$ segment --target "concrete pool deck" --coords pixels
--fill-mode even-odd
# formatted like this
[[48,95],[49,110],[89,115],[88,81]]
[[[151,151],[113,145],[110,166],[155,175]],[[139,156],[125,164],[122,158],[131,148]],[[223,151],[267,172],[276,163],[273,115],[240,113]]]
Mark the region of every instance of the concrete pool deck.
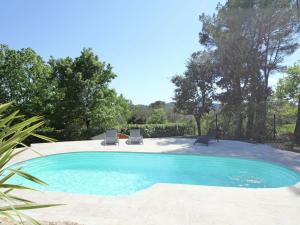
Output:
[[[30,198],[40,203],[64,203],[67,205],[51,208],[37,210],[29,213],[36,218],[49,221],[72,221],[87,225],[129,225],[141,224],[150,225],[154,224],[171,225],[203,225],[215,225],[219,224],[230,225],[267,225],[271,224],[296,225],[300,224],[300,183],[292,187],[280,188],[256,189],[217,187],[194,185],[166,184],[158,184],[129,196],[116,197],[112,196],[100,196],[76,194],[53,192],[22,192],[21,196]],[[194,154],[238,157],[264,160],[286,166],[300,172],[300,154],[275,149],[270,146],[261,144],[253,144],[235,141],[229,141],[211,142],[209,146],[193,145],[194,139],[172,138],[163,138],[159,139],[144,139],[144,145],[127,145],[124,140],[120,140],[120,146],[103,146],[99,140],[37,144],[33,144],[32,148],[44,155],[83,151],[120,151],[143,152],[165,152]],[[15,162],[37,157],[35,153],[28,151],[18,157]]]

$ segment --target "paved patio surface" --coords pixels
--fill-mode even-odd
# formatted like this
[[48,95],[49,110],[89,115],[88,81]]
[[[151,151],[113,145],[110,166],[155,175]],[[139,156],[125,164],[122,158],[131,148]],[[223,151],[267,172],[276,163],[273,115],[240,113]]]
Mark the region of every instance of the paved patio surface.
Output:
[[[300,224],[300,184],[290,187],[282,188],[256,189],[217,187],[195,185],[157,184],[149,188],[136,193],[130,196],[121,197],[99,196],[52,192],[22,192],[22,197],[28,197],[42,203],[65,203],[66,205],[54,208],[37,210],[29,213],[39,219],[51,221],[63,221],[67,220],[81,223],[87,225],[133,225],[137,224],[150,225],[154,224],[171,225],[218,225],[267,225],[272,224],[293,225]],[[119,146],[103,146],[100,141],[63,142],[57,143],[37,144],[31,145],[34,149],[45,155],[67,152],[88,151],[122,151],[145,152],[166,152],[211,155],[239,157],[264,160],[286,166],[300,172],[300,154],[275,149],[268,145],[229,141],[211,142],[209,146],[193,146],[194,139],[166,138],[160,139],[144,139],[144,145],[128,145],[122,139]],[[15,162],[38,156],[32,152],[26,152],[18,157]]]

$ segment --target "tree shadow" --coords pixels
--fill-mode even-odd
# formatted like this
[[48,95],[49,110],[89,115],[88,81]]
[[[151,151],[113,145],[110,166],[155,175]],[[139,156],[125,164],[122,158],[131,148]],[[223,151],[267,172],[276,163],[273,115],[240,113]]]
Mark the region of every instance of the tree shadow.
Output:
[[145,143],[141,142],[131,142],[127,139],[125,142],[125,144],[130,145],[142,145]]
[[195,139],[187,138],[166,138],[161,140],[160,140],[156,143],[161,146],[171,145],[169,144],[180,145],[189,145],[187,146],[193,145],[194,141],[195,141]]
[[103,146],[118,146],[118,143],[105,143],[105,141],[104,140],[99,143]]
[[289,190],[293,193],[299,197],[300,197],[300,185],[296,185],[288,187]]

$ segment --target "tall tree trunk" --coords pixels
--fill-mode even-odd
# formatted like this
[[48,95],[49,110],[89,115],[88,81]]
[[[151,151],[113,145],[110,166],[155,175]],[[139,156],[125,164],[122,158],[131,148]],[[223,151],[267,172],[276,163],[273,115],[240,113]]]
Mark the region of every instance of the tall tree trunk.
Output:
[[235,111],[235,137],[239,138],[240,137],[242,136],[242,114],[239,109],[236,113]]
[[240,138],[242,135],[242,112],[243,110],[242,105],[243,99],[241,86],[240,75],[238,74],[235,78],[233,88],[234,86],[234,94],[233,98],[234,102],[234,118],[235,128],[234,135],[236,138]]
[[297,117],[295,130],[294,133],[295,142],[298,144],[300,144],[300,95],[299,93],[298,108]]
[[269,74],[270,72],[265,70],[264,75],[264,80],[262,96],[261,102],[258,105],[259,109],[258,112],[260,113],[255,116],[258,118],[258,127],[259,129],[255,131],[257,135],[259,141],[263,141],[262,142],[267,139],[267,105],[269,94],[270,96],[268,82]]
[[197,115],[194,115],[194,117],[196,121],[197,126],[197,130],[199,137],[201,134],[201,116]]
[[90,120],[88,119],[87,118],[85,122],[86,124],[86,128],[89,129],[90,125]]
[[254,139],[258,142],[264,142],[267,138],[267,128],[266,124],[267,120],[267,104],[265,96],[264,98],[257,101],[257,103],[255,111],[255,116],[254,135]]
[[252,102],[249,102],[248,110],[247,115],[248,120],[247,118],[246,136],[248,138],[252,138],[253,136],[254,120],[254,106]]
[[253,134],[254,122],[254,112],[249,112],[248,117],[247,123],[246,134],[247,138],[253,138]]
[[261,126],[260,124],[261,129],[259,131],[260,136],[265,138],[264,139],[268,138],[267,137],[267,122],[266,124],[267,120],[267,96],[262,103],[261,106],[261,113],[260,118],[261,116],[260,122]]

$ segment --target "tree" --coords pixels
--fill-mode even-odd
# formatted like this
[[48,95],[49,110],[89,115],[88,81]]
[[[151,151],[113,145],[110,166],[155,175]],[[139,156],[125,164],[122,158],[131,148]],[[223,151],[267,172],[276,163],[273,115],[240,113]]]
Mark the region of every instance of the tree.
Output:
[[287,71],[288,75],[287,77],[279,80],[276,90],[275,95],[277,98],[286,100],[291,101],[296,104],[298,103],[298,109],[296,123],[294,134],[295,142],[299,144],[300,144],[300,64],[295,64],[294,66],[290,67],[289,67]]
[[129,118],[130,114],[130,110],[128,100],[125,99],[122,95],[118,96],[116,92],[111,89],[107,88],[103,90],[103,98],[99,99],[99,106],[92,111],[91,120],[91,124],[95,127],[96,127],[104,129],[115,127],[114,126],[127,123],[127,119]]
[[65,129],[73,124],[78,123],[78,118],[82,117],[81,97],[80,94],[83,88],[83,83],[81,79],[80,74],[74,73],[73,69],[74,59],[68,57],[64,59],[56,59],[52,58],[49,60],[49,64],[52,70],[52,80],[55,84],[56,89],[55,94],[55,98],[53,98],[54,110],[53,114],[51,116],[51,121],[50,125],[56,129]]
[[156,101],[152,103],[149,105],[149,108],[155,109],[164,108],[166,105],[167,104],[163,101]]
[[10,109],[18,109],[27,116],[49,114],[52,109],[52,105],[50,104],[54,88],[49,78],[51,69],[31,48],[25,48],[18,50],[11,49],[5,45],[0,45],[0,103],[10,102],[13,101],[15,106]]
[[93,53],[91,49],[83,49],[79,57],[75,58],[73,67],[74,73],[80,76],[83,86],[80,93],[80,102],[82,109],[82,116],[84,121],[87,128],[89,128],[92,117],[93,111],[100,107],[101,101],[104,96],[103,89],[107,89],[109,84],[117,75],[112,72],[112,67],[104,62],[100,62],[98,56]]
[[9,101],[14,101],[14,106],[11,110],[18,108],[25,116],[44,115],[47,123],[48,127],[60,130],[70,129],[70,131],[93,127],[102,129],[126,122],[129,116],[129,103],[123,96],[119,96],[114,89],[109,88],[110,81],[116,77],[110,65],[100,61],[97,55],[94,54],[91,49],[83,49],[79,57],[74,58],[68,57],[60,59],[51,58],[47,63],[30,48],[18,50],[11,49],[5,45],[0,45],[0,104]]
[[158,109],[153,109],[150,114],[150,115],[147,119],[147,123],[150,124],[164,124],[166,121],[166,112],[161,108],[156,108]]
[[247,87],[249,83],[249,63],[246,62],[249,58],[250,47],[247,39],[243,35],[244,22],[248,15],[243,10],[233,10],[230,2],[227,2],[225,6],[218,5],[218,15],[212,17],[204,15],[200,16],[200,20],[203,24],[202,31],[200,34],[200,43],[209,48],[213,48],[215,53],[218,79],[217,85],[219,86],[220,90],[219,94],[217,95],[217,99],[220,100],[224,107],[234,115],[234,122],[235,128],[234,135],[238,137],[242,136],[242,125],[244,109],[244,103]]
[[175,99],[175,110],[184,114],[189,115],[193,115],[197,123],[198,135],[201,135],[201,119],[203,115],[209,112],[212,107],[212,103],[214,95],[214,88],[213,84],[215,75],[215,68],[213,64],[214,62],[211,52],[201,51],[203,52],[197,52],[192,55],[187,64],[187,68],[186,72],[182,75],[173,76],[172,81],[176,87],[174,101]]
[[167,114],[166,103],[163,101],[156,101],[150,104],[149,103],[149,108],[150,114],[146,121],[147,123],[152,124],[164,124],[167,120]]
[[274,71],[280,71],[282,68],[281,64],[285,56],[293,53],[298,47],[297,40],[300,26],[299,25],[296,11],[290,0],[277,0],[273,1],[257,0],[251,0],[247,1],[241,0],[228,0],[224,6],[219,5],[217,15],[212,17],[204,15],[200,16],[200,20],[203,26],[200,35],[200,43],[215,50],[219,62],[222,90],[224,90],[225,102],[232,99],[232,93],[235,98],[232,108],[235,113],[236,137],[241,135],[240,127],[241,121],[241,108],[237,107],[242,102],[247,103],[248,124],[247,129],[252,129],[255,117],[256,118],[255,125],[256,132],[249,133],[255,133],[257,137],[264,137],[266,128],[266,110],[268,98],[271,93],[268,83],[269,77]]
[[144,105],[135,105],[131,104],[130,106],[131,112],[127,122],[130,124],[145,124],[150,114],[150,110],[149,110],[148,106]]
[[127,124],[127,121],[130,116],[131,112],[129,104],[130,104],[130,101],[127,99],[121,94],[115,98],[116,100],[115,107],[116,105],[116,111],[117,115],[115,116],[117,124]]
[[90,128],[90,126],[108,126],[109,121],[117,120],[120,115],[118,112],[124,112],[120,110],[120,106],[126,107],[127,101],[123,101],[124,97],[118,97],[114,90],[110,89],[108,85],[116,76],[112,71],[112,67],[104,62],[100,62],[98,56],[93,53],[91,49],[83,49],[80,56],[73,59],[69,57],[62,59],[56,59],[52,58],[48,61],[52,69],[52,78],[57,87],[56,104],[53,122],[54,126],[59,129],[64,129],[72,126],[76,126]]
[[265,136],[267,105],[268,98],[271,94],[268,81],[271,74],[276,71],[281,71],[282,67],[281,63],[283,62],[285,56],[292,54],[299,46],[298,42],[299,32],[299,23],[295,9],[290,6],[291,2],[292,1],[282,0],[267,2],[265,6],[256,12],[257,18],[254,24],[261,34],[262,35],[257,34],[256,43],[260,43],[256,49],[255,49],[258,53],[260,65],[260,70],[262,74],[262,82],[263,88],[262,97],[259,110],[259,115],[257,123],[258,129],[257,130],[259,136]]

